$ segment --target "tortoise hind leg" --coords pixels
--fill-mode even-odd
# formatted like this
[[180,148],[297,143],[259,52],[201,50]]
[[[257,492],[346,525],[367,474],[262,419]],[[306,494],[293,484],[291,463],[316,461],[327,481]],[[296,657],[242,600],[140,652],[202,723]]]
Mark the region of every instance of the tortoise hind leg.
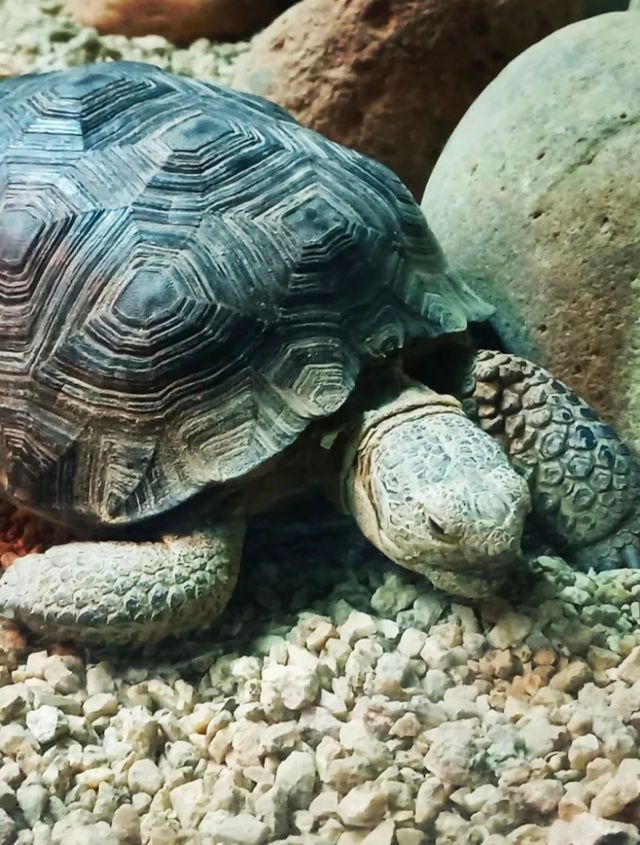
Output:
[[468,365],[461,388],[463,406],[467,414],[502,443],[515,469],[527,479],[531,493],[534,519],[543,532],[569,560],[582,569],[640,568],[640,465],[635,455],[619,438],[613,429],[602,421],[591,407],[542,368],[524,359],[503,352],[481,351],[476,354]]
[[224,609],[235,586],[240,562],[245,525],[240,519],[226,522],[176,523],[177,529],[150,542],[116,541],[74,542],[52,547],[44,553],[30,554],[17,560],[0,581],[0,613],[51,639],[80,639],[84,642],[107,645],[157,640],[169,634],[178,634],[209,622]]

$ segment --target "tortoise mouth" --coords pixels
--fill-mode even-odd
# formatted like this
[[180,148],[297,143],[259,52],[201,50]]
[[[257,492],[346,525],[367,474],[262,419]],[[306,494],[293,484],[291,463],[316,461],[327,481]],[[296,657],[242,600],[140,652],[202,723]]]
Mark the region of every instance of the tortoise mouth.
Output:
[[471,565],[467,565],[463,558],[458,565],[435,566],[424,564],[414,569],[426,577],[435,587],[448,593],[471,599],[488,598],[497,594],[526,567],[526,560],[521,552],[490,557],[484,561],[476,561]]

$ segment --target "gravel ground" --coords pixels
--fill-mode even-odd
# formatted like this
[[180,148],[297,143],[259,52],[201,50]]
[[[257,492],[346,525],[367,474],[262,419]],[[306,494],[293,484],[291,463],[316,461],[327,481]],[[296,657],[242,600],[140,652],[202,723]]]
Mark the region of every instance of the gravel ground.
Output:
[[47,651],[33,644],[29,654],[0,668],[0,843],[51,845],[191,844],[256,845],[275,842],[292,845],[500,845],[628,845],[640,842],[640,762],[637,751],[640,720],[640,571],[593,576],[573,572],[559,557],[537,556],[520,599],[498,598],[476,605],[458,603],[375,554],[347,520],[332,517],[311,499],[255,524],[248,539],[247,560],[236,596],[220,624],[211,632],[143,652],[86,654],[63,648]]
[[0,0],[0,78],[35,71],[40,72],[98,61],[123,59],[145,61],[175,72],[207,80],[227,82],[230,77],[234,61],[247,47],[247,43],[214,44],[207,39],[199,39],[187,48],[176,48],[162,37],[153,35],[135,38],[114,35],[101,37],[92,29],[77,26],[65,12],[61,0]]
[[[240,585],[223,621],[211,632],[143,652],[84,653],[62,646],[48,650],[5,633],[0,659],[0,845],[174,845],[259,845],[276,842],[305,845],[540,845],[628,845],[640,843],[640,761],[637,756],[640,715],[640,572],[577,575],[559,558],[544,555],[531,560],[532,575],[515,598],[499,598],[476,605],[458,603],[379,557],[350,525],[311,500],[253,526]],[[5,0],[0,3],[0,76],[104,59],[136,58],[207,79],[228,79],[233,61],[246,45],[213,45],[203,39],[188,49],[173,49],[163,38],[103,38],[69,23],[53,0]],[[10,565],[15,554],[55,539],[41,524],[0,513],[0,563]]]

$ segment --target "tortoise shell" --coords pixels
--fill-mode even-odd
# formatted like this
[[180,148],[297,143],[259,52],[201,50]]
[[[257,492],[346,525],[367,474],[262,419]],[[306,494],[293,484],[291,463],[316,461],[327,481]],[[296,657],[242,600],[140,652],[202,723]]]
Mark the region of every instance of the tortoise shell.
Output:
[[0,419],[0,487],[11,500],[63,522],[121,526],[168,510],[210,485],[241,477],[291,444],[311,421],[335,413],[353,390],[361,365],[396,352],[408,339],[462,330],[470,319],[484,319],[491,310],[445,270],[442,254],[410,194],[389,170],[302,127],[281,109],[261,99],[170,74],[145,64],[117,62],[13,79],[0,84]]

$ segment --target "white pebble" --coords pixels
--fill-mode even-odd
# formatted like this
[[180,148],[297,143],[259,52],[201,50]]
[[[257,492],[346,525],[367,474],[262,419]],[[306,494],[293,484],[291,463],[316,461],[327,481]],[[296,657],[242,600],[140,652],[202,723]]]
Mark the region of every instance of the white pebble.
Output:
[[200,833],[208,837],[218,845],[262,845],[267,842],[269,831],[265,824],[252,816],[245,813],[234,815],[219,810],[206,814],[199,828]]
[[91,722],[102,716],[110,716],[115,714],[118,709],[118,704],[116,696],[111,693],[100,693],[86,699],[83,705],[83,713]]
[[27,713],[26,720],[27,726],[37,741],[43,744],[48,744],[68,732],[68,718],[58,709],[48,705],[43,705]]
[[368,614],[355,610],[350,612],[349,616],[343,624],[338,627],[339,637],[352,646],[357,640],[371,636],[376,633],[376,624],[374,618]]
[[129,788],[135,792],[145,792],[150,795],[155,795],[161,788],[164,782],[164,778],[157,765],[150,759],[135,760],[129,769],[127,781]]
[[338,815],[344,824],[356,827],[366,827],[377,823],[385,813],[387,806],[387,799],[383,792],[373,785],[369,788],[359,787],[352,788],[338,804]]

